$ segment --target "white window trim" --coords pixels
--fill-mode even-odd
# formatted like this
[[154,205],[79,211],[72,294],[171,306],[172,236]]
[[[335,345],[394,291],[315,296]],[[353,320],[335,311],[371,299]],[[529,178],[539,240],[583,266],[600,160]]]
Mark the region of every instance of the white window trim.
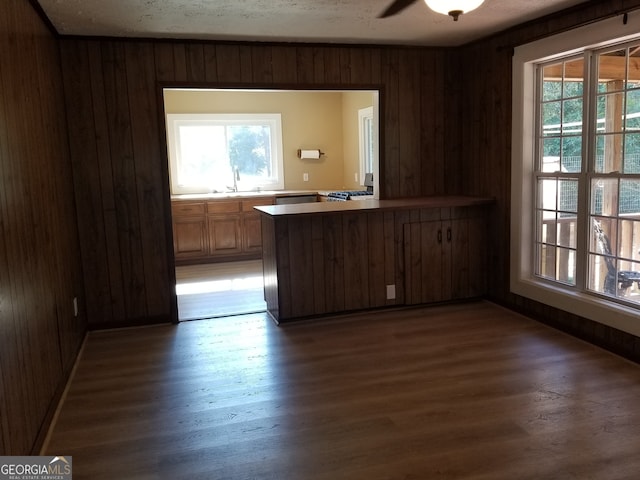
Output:
[[208,114],[188,113],[186,114],[166,114],[167,143],[171,192],[175,194],[210,193],[210,185],[204,185],[189,187],[177,185],[177,162],[176,158],[178,146],[177,129],[181,122],[218,122],[226,124],[236,123],[241,124],[256,121],[266,122],[271,126],[272,134],[272,145],[271,152],[274,159],[273,166],[273,177],[275,181],[251,187],[269,190],[284,190],[284,166],[282,136],[282,125],[281,114],[266,114],[262,113],[250,114]]
[[535,118],[535,65],[541,62],[579,53],[587,49],[597,48],[613,43],[620,43],[640,37],[640,12],[628,15],[628,22],[624,26],[621,15],[518,47],[514,50],[512,78],[512,152],[511,209],[510,289],[514,293],[635,335],[640,337],[640,310],[581,292],[574,288],[560,286],[534,276],[532,271],[533,245],[533,181],[535,150],[534,136]]
[[[359,142],[359,166],[360,170],[359,177],[359,184],[364,187],[365,177],[365,173],[374,173],[372,172],[366,172],[366,167],[365,169],[367,151],[366,144],[367,136],[365,128],[365,120],[367,119],[373,122],[374,117],[373,106],[358,110],[358,120]],[[375,163],[373,157],[371,160],[372,165]],[[370,138],[369,141],[374,142],[374,138]]]

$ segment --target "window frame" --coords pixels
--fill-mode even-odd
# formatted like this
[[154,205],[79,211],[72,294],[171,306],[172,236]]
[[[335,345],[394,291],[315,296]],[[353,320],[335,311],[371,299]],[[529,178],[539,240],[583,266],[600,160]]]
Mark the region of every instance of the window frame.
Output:
[[[187,123],[194,124],[223,125],[227,126],[234,125],[251,125],[257,123],[270,125],[271,135],[272,172],[271,181],[255,183],[239,182],[242,186],[241,191],[264,190],[284,190],[284,168],[282,130],[282,119],[280,113],[191,113],[166,113],[167,151],[169,163],[170,188],[173,195],[188,194],[205,194],[220,191],[211,185],[205,183],[198,185],[179,185],[177,181],[178,177],[178,157],[179,141],[177,132],[180,126]],[[233,184],[233,174],[230,168],[228,184]]]
[[[373,173],[374,165],[374,154],[373,150],[375,143],[373,136],[374,134],[374,111],[373,106],[358,109],[358,125],[359,147],[359,185],[364,186],[366,173]],[[372,165],[370,171],[367,171],[368,164]]]
[[[510,286],[511,292],[621,330],[640,336],[639,308],[620,303],[584,291],[584,284],[575,287],[548,281],[535,275],[533,260],[535,256],[534,241],[536,237],[534,211],[537,138],[535,134],[537,117],[536,86],[536,66],[542,63],[566,58],[588,50],[600,48],[617,43],[623,43],[640,38],[640,17],[630,15],[626,25],[619,16],[516,47],[514,51],[512,70],[512,144]],[[583,234],[577,248],[582,252],[588,251],[588,238]],[[583,202],[587,200],[584,181],[580,194]],[[586,228],[584,219],[580,228]],[[579,215],[586,215],[583,208]],[[611,32],[617,32],[614,38]]]

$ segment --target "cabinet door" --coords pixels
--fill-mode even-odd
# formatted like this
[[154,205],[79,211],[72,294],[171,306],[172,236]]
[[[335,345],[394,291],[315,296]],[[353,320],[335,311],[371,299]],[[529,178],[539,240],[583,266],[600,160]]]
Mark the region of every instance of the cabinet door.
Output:
[[443,231],[443,223],[439,221],[409,223],[404,225],[405,303],[410,304],[416,304],[436,302],[446,299],[450,289],[445,278],[451,275],[446,266],[448,257],[442,247],[446,244],[446,231]]
[[212,256],[235,254],[242,252],[241,229],[241,219],[240,215],[231,215],[209,216],[208,219],[209,241],[209,252]]
[[262,242],[261,219],[259,214],[248,214],[244,216],[243,225],[243,250],[246,252],[260,252],[262,249]]
[[471,296],[470,289],[469,237],[469,219],[460,219],[449,222],[448,233],[449,245],[450,269],[451,275],[449,284],[450,286],[450,292],[447,298],[455,299],[467,298]]
[[196,217],[175,217],[173,221],[174,251],[176,260],[190,259],[194,258],[205,257],[208,253],[206,232],[207,228],[206,218],[204,216]]

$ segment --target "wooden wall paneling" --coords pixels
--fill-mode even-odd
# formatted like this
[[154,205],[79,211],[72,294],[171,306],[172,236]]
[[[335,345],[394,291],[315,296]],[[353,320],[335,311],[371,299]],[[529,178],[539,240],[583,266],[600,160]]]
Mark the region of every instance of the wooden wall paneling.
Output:
[[338,47],[323,47],[323,53],[324,59],[323,63],[324,77],[324,82],[329,85],[333,84],[338,85],[342,84],[341,71],[341,49]]
[[176,80],[186,81],[188,77],[188,71],[186,45],[185,43],[174,43],[173,46],[173,59],[175,72],[175,76]]
[[467,219],[468,235],[469,242],[468,247],[468,295],[475,296],[485,295],[487,291],[487,279],[495,274],[492,268],[489,272],[488,266],[494,264],[489,262],[489,251],[487,243],[488,236],[487,219],[486,212],[483,211],[481,216],[470,215]]
[[451,297],[455,299],[460,298],[467,298],[471,287],[470,280],[470,248],[469,243],[470,241],[468,216],[464,213],[459,216],[454,213],[449,224],[451,240],[449,243],[451,250],[451,263],[449,266],[451,273]]
[[275,256],[277,259],[277,289],[279,312],[279,317],[284,318],[288,318],[292,316],[292,286],[291,267],[289,239],[290,239],[288,219],[274,221],[275,239]]
[[387,264],[385,255],[386,253],[386,242],[388,238],[385,235],[384,229],[385,225],[383,212],[367,213],[368,263],[368,272],[369,290],[368,295],[370,307],[379,307],[387,305],[386,290],[386,284],[387,274],[386,270]]
[[393,225],[393,231],[394,269],[396,273],[396,302],[403,305],[407,300],[405,279],[406,281],[404,238],[404,224],[411,223],[411,210],[400,210],[394,212]]
[[[393,212],[383,212],[384,261],[384,276],[386,305],[392,305],[398,303],[398,292],[403,291],[399,287],[404,282],[396,268],[395,235],[395,216]],[[396,290],[396,299],[386,299],[386,285],[394,285]]]
[[361,85],[371,83],[372,75],[372,56],[371,49],[367,47],[352,47],[354,48],[345,49],[345,55],[349,60],[349,70],[348,68],[349,77],[344,79],[347,82],[356,85]]
[[[83,337],[85,328],[84,290],[77,257],[79,250],[77,229],[67,227],[76,225],[76,211],[73,192],[71,188],[73,175],[69,155],[66,124],[59,119],[60,112],[65,112],[62,75],[51,75],[50,72],[58,72],[60,67],[60,51],[56,42],[40,42],[37,60],[39,83],[41,87],[38,91],[39,99],[37,103],[42,113],[42,131],[50,132],[52,142],[48,144],[39,143],[42,158],[51,158],[46,163],[46,176],[50,184],[51,201],[45,217],[48,221],[46,232],[56,231],[55,235],[45,234],[51,239],[52,245],[51,257],[56,259],[48,264],[55,287],[54,296],[57,321],[57,331],[60,344],[60,355],[62,371],[69,372],[73,364]],[[79,315],[74,315],[73,301],[74,297],[78,300]],[[62,260],[74,258],[73,264]]]
[[[22,341],[21,333],[16,324],[19,318],[21,308],[15,294],[14,273],[15,263],[9,260],[15,255],[16,235],[19,232],[14,218],[20,213],[15,206],[21,179],[19,172],[21,167],[20,162],[13,161],[15,146],[9,142],[15,138],[14,128],[10,120],[15,103],[9,96],[9,85],[15,80],[11,77],[7,77],[6,72],[12,71],[10,60],[11,53],[6,42],[1,42],[0,47],[0,225],[2,229],[0,241],[0,366],[3,371],[2,388],[0,424],[4,447],[2,451],[3,455],[20,452],[26,452],[29,445],[29,435],[34,433],[29,431],[27,419],[28,414],[26,398],[28,394],[27,378],[22,374],[23,352],[19,345]],[[11,32],[10,2],[3,2],[0,6],[0,32]]]
[[326,311],[326,297],[327,279],[325,271],[325,261],[324,240],[323,221],[322,217],[316,216],[312,216],[311,234],[312,238],[312,264],[313,280],[314,302],[314,312],[322,312]]
[[[464,65],[464,59],[461,59],[458,50],[448,50],[440,54],[444,73],[440,80],[445,83],[440,87],[443,92],[441,104],[444,126],[444,131],[442,137],[443,146],[442,155],[442,188],[444,192],[451,194],[472,193],[465,188],[469,178],[466,168],[469,159],[461,151],[465,143],[462,139],[462,129],[468,126],[466,96],[466,90],[471,87],[466,84],[465,72],[461,71],[461,65]],[[464,115],[461,109],[465,106]]]
[[[141,252],[142,256],[147,316],[168,318],[169,302],[172,293],[169,289],[170,280],[168,259],[167,244],[157,238],[156,226],[169,224],[171,220],[165,217],[164,191],[163,187],[168,181],[168,166],[163,160],[158,141],[158,133],[163,126],[158,125],[159,112],[158,112],[153,43],[127,43],[126,63],[131,121],[131,131],[133,143],[133,156],[136,178],[137,196],[140,224],[140,240],[144,246]],[[202,65],[202,74],[204,80],[204,65]]]
[[380,119],[384,126],[384,152],[380,153],[384,161],[384,178],[380,178],[381,192],[381,198],[396,198],[402,196],[400,174],[400,122],[401,114],[400,109],[399,58],[397,49],[384,49],[381,54],[382,59],[381,66],[383,73],[383,82],[385,86],[384,95],[384,118]]
[[[77,209],[76,213],[79,230],[85,287],[86,293],[85,299],[87,314],[90,319],[101,318],[111,318],[113,314],[110,292],[104,279],[109,277],[109,269],[106,259],[105,223],[103,219],[102,196],[104,192],[104,186],[101,181],[98,155],[100,151],[97,144],[100,139],[94,121],[101,105],[94,105],[92,95],[92,80],[102,79],[101,68],[94,79],[90,68],[81,68],[90,62],[90,54],[95,54],[95,48],[90,52],[88,43],[76,44],[66,42],[62,46],[62,66],[68,73],[64,78],[64,88],[66,92],[66,107],[67,115],[74,120],[74,128],[70,133],[70,149]],[[103,144],[109,147],[108,137]],[[93,44],[97,48],[99,53],[99,45]]]
[[272,47],[268,46],[250,46],[252,70],[252,81],[257,84],[269,84],[273,83]]
[[192,82],[202,82],[206,81],[205,55],[204,57],[203,43],[185,43],[186,77],[187,81]]
[[[308,245],[313,245],[312,220],[309,216],[297,218],[291,217],[287,219],[289,234],[289,249],[288,253],[290,269],[290,280],[291,314],[295,317],[309,316],[316,313],[314,306],[315,302],[314,293],[314,288],[316,272],[312,270],[314,264],[312,252]],[[304,272],[304,275],[297,275],[298,272]]]
[[[10,451],[8,444],[8,436],[9,432],[8,419],[5,413],[0,418],[0,453],[3,455]],[[0,353],[0,412],[8,412],[7,403],[5,397],[5,392],[11,387],[6,384],[5,385],[3,371],[3,360],[1,350]],[[0,347],[2,347],[2,343],[0,341]],[[1,312],[1,306],[0,308],[0,314]],[[2,285],[0,281],[0,286]]]
[[218,77],[218,81],[222,83],[239,83],[241,76],[240,48],[238,45],[222,44],[216,45],[216,57]]
[[340,215],[330,215],[322,217],[323,223],[322,227],[324,232],[323,243],[324,259],[325,263],[324,272],[325,276],[326,308],[327,312],[337,312],[345,310],[345,267],[343,229],[343,223]]
[[60,80],[60,66],[56,42],[28,1],[8,0],[0,4],[0,30],[9,41],[0,42],[0,285],[0,453],[8,455],[32,454],[56,394],[65,380],[63,368],[72,350],[77,351],[70,343],[82,335],[67,318],[72,294],[79,276],[75,236],[77,232],[68,162],[69,155]]
[[420,149],[420,141],[422,137],[420,102],[422,88],[420,72],[420,57],[416,49],[407,49],[400,52],[399,73],[399,109],[402,119],[402,126],[398,135],[399,147],[399,196],[406,197],[415,197],[421,195],[421,178],[431,174]]
[[[113,175],[111,151],[112,147],[105,92],[105,77],[103,67],[103,57],[102,42],[88,42],[88,58],[90,74],[90,80],[84,88],[90,88],[92,101],[94,138],[97,162],[97,170],[94,165],[89,165],[93,174],[98,174],[98,179],[93,179],[89,188],[96,188],[96,192],[81,190],[82,195],[98,197],[100,204],[95,207],[101,209],[102,213],[98,212],[94,219],[89,215],[80,216],[79,227],[81,232],[93,223],[99,223],[102,219],[102,225],[93,225],[97,230],[97,236],[101,248],[84,264],[92,267],[84,271],[86,285],[88,281],[92,289],[95,282],[100,282],[98,303],[94,305],[87,299],[87,307],[91,307],[90,323],[105,323],[114,319],[126,319],[123,272],[121,264],[120,245],[118,238],[118,216],[116,206],[116,192]],[[83,162],[82,149],[71,157],[77,162]],[[76,202],[79,206],[85,199],[76,190]],[[81,175],[78,179],[74,174],[75,188],[84,180]],[[83,84],[76,87],[79,89],[83,88]]]
[[[447,99],[443,93],[442,57],[433,51],[422,52],[420,66],[420,122],[421,126],[420,137],[420,148],[423,173],[419,179],[421,183],[420,188],[422,195],[444,194],[444,172],[443,165],[445,158],[443,143],[444,127],[442,119]],[[449,155],[445,155],[449,161]]]
[[[300,85],[311,85],[315,83],[315,75],[316,71],[315,66],[316,57],[314,54],[314,48],[311,46],[301,45],[295,47],[296,53],[296,60],[297,82]],[[324,68],[324,61],[321,67]]]
[[218,81],[218,72],[217,68],[218,64],[217,59],[217,49],[215,44],[210,43],[206,43],[204,46],[205,77],[206,82],[214,83]]
[[275,221],[270,217],[261,214],[261,226],[263,246],[263,270],[265,299],[267,306],[267,310],[272,313],[275,318],[279,317],[278,279],[277,268],[277,254],[275,242],[276,235],[275,230]]
[[271,47],[271,59],[273,72],[272,73],[273,82],[277,84],[294,84],[298,82],[297,75],[298,70],[297,65],[297,49],[287,46],[281,46],[277,45]]
[[[20,436],[23,441],[32,442],[36,436],[49,402],[53,394],[50,375],[59,380],[59,372],[50,369],[61,364],[51,365],[51,332],[55,332],[55,317],[50,295],[54,280],[48,276],[48,262],[43,261],[48,255],[48,245],[38,246],[38,240],[42,240],[46,226],[45,194],[50,186],[44,179],[38,165],[40,152],[37,146],[43,139],[36,126],[40,124],[40,113],[34,92],[39,90],[35,60],[34,31],[16,36],[13,47],[4,52],[9,65],[0,64],[0,69],[11,68],[11,80],[3,84],[5,91],[6,125],[12,137],[11,163],[19,164],[16,177],[9,181],[18,183],[7,209],[13,217],[8,252],[12,274],[12,294],[14,298],[15,323],[20,361],[19,372],[25,379],[24,384],[23,411],[27,412],[26,421],[21,425],[24,429]],[[20,25],[20,15],[28,14],[22,4],[8,13],[9,21],[14,25]],[[33,61],[24,61],[23,51],[34,52]],[[17,445],[22,451],[29,450],[32,445]]]
[[158,81],[162,82],[173,81],[175,78],[175,70],[173,45],[167,42],[157,42],[153,44],[153,52],[155,68],[155,76]]
[[245,84],[250,84],[254,82],[253,77],[253,73],[254,69],[253,66],[252,49],[254,48],[247,44],[243,44],[239,46],[240,72],[240,83]]
[[118,241],[120,248],[120,263],[123,274],[125,309],[126,319],[138,321],[147,315],[146,303],[143,251],[141,235],[137,183],[133,145],[130,104],[131,95],[129,91],[126,67],[126,51],[127,45],[123,42],[108,42],[103,47],[104,62],[103,67],[108,124],[111,141],[111,162],[116,206]]
[[369,307],[369,265],[368,254],[369,246],[367,213],[356,213],[343,215],[344,274],[345,310],[355,310]]

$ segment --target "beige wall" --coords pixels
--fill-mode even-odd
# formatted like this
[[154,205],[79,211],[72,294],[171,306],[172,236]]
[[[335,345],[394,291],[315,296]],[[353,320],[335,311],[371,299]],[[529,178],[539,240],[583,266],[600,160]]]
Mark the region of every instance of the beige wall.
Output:
[[[372,105],[372,94],[368,92],[285,91],[269,92],[186,90],[165,90],[165,113],[280,113],[282,118],[285,189],[339,190],[357,188],[353,174],[358,171],[358,144],[357,111],[366,100]],[[297,149],[321,149],[325,154],[320,160],[298,159]],[[306,172],[309,179],[306,183],[303,179]]]

